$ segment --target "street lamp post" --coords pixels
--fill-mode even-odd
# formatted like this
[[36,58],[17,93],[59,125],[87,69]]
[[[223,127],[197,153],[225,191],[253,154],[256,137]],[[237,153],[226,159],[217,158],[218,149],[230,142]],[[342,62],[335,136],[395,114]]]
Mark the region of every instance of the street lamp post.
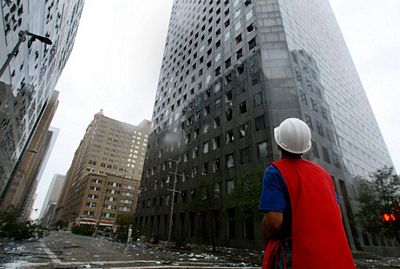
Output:
[[173,189],[167,189],[167,190],[172,192],[171,210],[170,213],[169,229],[168,236],[168,242],[170,242],[172,230],[173,217],[174,203],[175,197],[175,193],[181,193],[180,191],[176,191],[176,186],[177,176],[180,175],[180,176],[182,175],[177,173],[178,160],[172,159],[170,159],[168,160],[175,163],[175,167],[174,178]]
[[26,30],[21,30],[19,33],[19,39],[17,43],[11,52],[12,53],[9,53],[5,62],[1,68],[0,73],[0,79],[11,61],[13,57],[17,54],[20,44],[26,41],[26,36],[31,36],[33,39],[34,40],[38,39],[40,41],[51,46],[52,42],[49,38],[42,36],[34,34]]

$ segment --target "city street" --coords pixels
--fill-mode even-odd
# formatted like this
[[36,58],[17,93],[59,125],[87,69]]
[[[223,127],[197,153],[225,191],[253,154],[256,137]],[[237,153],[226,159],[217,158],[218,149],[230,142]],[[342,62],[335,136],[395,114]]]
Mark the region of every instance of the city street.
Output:
[[258,268],[257,265],[246,262],[240,262],[237,255],[232,255],[232,259],[226,259],[227,255],[223,258],[199,251],[187,252],[175,250],[167,250],[163,248],[148,246],[141,243],[135,243],[131,244],[111,242],[109,239],[101,238],[88,237],[72,234],[68,232],[51,232],[50,235],[39,240],[35,241],[10,242],[4,243],[0,246],[0,268],[250,268]]
[[[255,251],[221,248],[214,254],[203,248],[188,250],[182,250],[170,249],[164,244],[151,245],[137,242],[128,244],[113,242],[106,238],[98,237],[88,237],[72,234],[68,232],[60,232],[52,231],[48,236],[41,239],[15,242],[0,240],[0,269],[10,268],[133,268],[153,269],[166,268],[227,268],[260,269],[261,254]],[[374,255],[369,256],[364,253],[355,255],[358,269],[379,269],[400,268],[400,258],[378,257]]]

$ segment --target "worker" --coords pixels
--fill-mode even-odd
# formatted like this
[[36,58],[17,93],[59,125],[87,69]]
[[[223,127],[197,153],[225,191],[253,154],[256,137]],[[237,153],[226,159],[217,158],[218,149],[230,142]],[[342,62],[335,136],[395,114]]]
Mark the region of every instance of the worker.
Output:
[[262,235],[265,245],[265,251],[263,265],[263,269],[287,268],[300,269],[355,269],[355,264],[346,237],[342,222],[338,200],[335,193],[333,181],[330,175],[321,167],[309,161],[303,159],[303,154],[311,149],[311,132],[306,123],[296,118],[290,118],[283,121],[279,126],[274,129],[274,137],[281,155],[280,160],[269,165],[265,170],[259,208],[264,214],[262,222]]

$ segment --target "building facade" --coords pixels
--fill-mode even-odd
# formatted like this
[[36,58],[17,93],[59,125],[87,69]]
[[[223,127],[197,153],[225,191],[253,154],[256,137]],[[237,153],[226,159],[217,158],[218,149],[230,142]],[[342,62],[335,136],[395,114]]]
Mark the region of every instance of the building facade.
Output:
[[51,182],[40,212],[39,219],[41,223],[44,227],[50,227],[54,222],[55,211],[55,207],[60,196],[65,180],[65,175],[55,174]]
[[86,224],[95,225],[99,228],[114,225],[118,214],[129,213],[134,213],[136,207],[145,154],[150,126],[150,121],[144,120],[137,126],[128,124],[104,116],[102,111],[95,115],[93,120],[87,128],[85,135],[76,151],[70,168],[66,176],[66,180],[56,210],[56,219],[66,221],[70,224]]
[[13,175],[8,182],[0,202],[0,210],[4,211],[12,207],[17,209],[21,220],[29,220],[34,199],[33,197],[40,179],[44,170],[58,135],[58,129],[49,128],[59,103],[58,98],[59,94],[58,91],[53,91],[42,112],[31,138],[26,147],[25,151],[21,156],[15,167]]
[[[305,157],[321,165],[332,175],[336,189],[342,201],[341,206],[345,228],[350,246],[355,249],[366,244],[365,233],[353,223],[355,189],[354,176],[363,176],[392,162],[352,60],[330,6],[328,0],[174,0],[153,112],[152,125],[143,173],[142,190],[138,204],[136,224],[142,232],[167,238],[171,222],[172,238],[179,238],[183,236],[186,240],[210,242],[210,232],[218,244],[245,247],[262,246],[258,221],[243,222],[239,219],[237,208],[230,206],[226,198],[234,189],[235,179],[280,158],[273,137],[273,129],[283,120],[289,117],[297,117],[307,122],[312,131],[313,148]],[[213,193],[211,210],[190,210],[188,204],[198,196],[199,185],[212,185]],[[175,188],[174,196],[170,190]]]
[[0,12],[0,64],[6,63],[8,56],[19,41],[21,31],[28,31],[34,34],[47,37],[52,41],[52,45],[47,45],[27,34],[26,40],[19,45],[17,54],[13,58],[0,78],[0,119],[2,123],[0,134],[0,195],[2,195],[10,178],[15,177],[16,166],[24,153],[46,105],[51,96],[60,75],[72,50],[84,2],[83,0],[65,1],[67,0],[35,1],[22,0],[12,1],[7,0],[1,1]]

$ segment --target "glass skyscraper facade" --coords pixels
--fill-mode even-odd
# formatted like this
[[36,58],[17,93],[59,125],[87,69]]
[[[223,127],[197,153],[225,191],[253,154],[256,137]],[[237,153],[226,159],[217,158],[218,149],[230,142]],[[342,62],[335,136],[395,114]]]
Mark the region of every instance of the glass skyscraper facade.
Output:
[[[154,107],[151,132],[143,173],[141,194],[137,210],[137,225],[140,230],[166,238],[172,222],[172,237],[184,236],[187,240],[206,241],[211,230],[218,244],[245,246],[254,246],[254,240],[261,243],[258,221],[239,221],[237,208],[229,206],[226,197],[234,188],[236,178],[280,158],[273,139],[273,128],[288,117],[297,117],[306,121],[312,129],[313,148],[305,157],[321,165],[332,175],[336,189],[342,200],[341,206],[347,235],[351,246],[355,248],[364,244],[362,230],[349,220],[353,218],[355,190],[354,176],[365,176],[370,172],[385,165],[392,165],[390,157],[328,0],[175,0],[172,11]],[[188,204],[199,196],[198,189],[203,183],[212,186],[214,196],[205,198],[212,200],[212,210],[191,210]]]
[[0,196],[2,195],[11,178],[15,178],[15,168],[26,149],[28,143],[41,117],[43,110],[52,94],[58,80],[72,50],[84,3],[84,0],[73,0],[69,1],[61,0],[32,1],[24,0],[3,0],[0,5],[0,59],[1,66],[5,63],[9,54],[19,41],[21,32],[28,31],[34,34],[47,37],[52,41],[53,45],[47,45],[30,35],[26,35],[26,40],[19,45],[18,51],[7,66],[5,71],[0,78],[0,120],[1,124],[0,137]]

